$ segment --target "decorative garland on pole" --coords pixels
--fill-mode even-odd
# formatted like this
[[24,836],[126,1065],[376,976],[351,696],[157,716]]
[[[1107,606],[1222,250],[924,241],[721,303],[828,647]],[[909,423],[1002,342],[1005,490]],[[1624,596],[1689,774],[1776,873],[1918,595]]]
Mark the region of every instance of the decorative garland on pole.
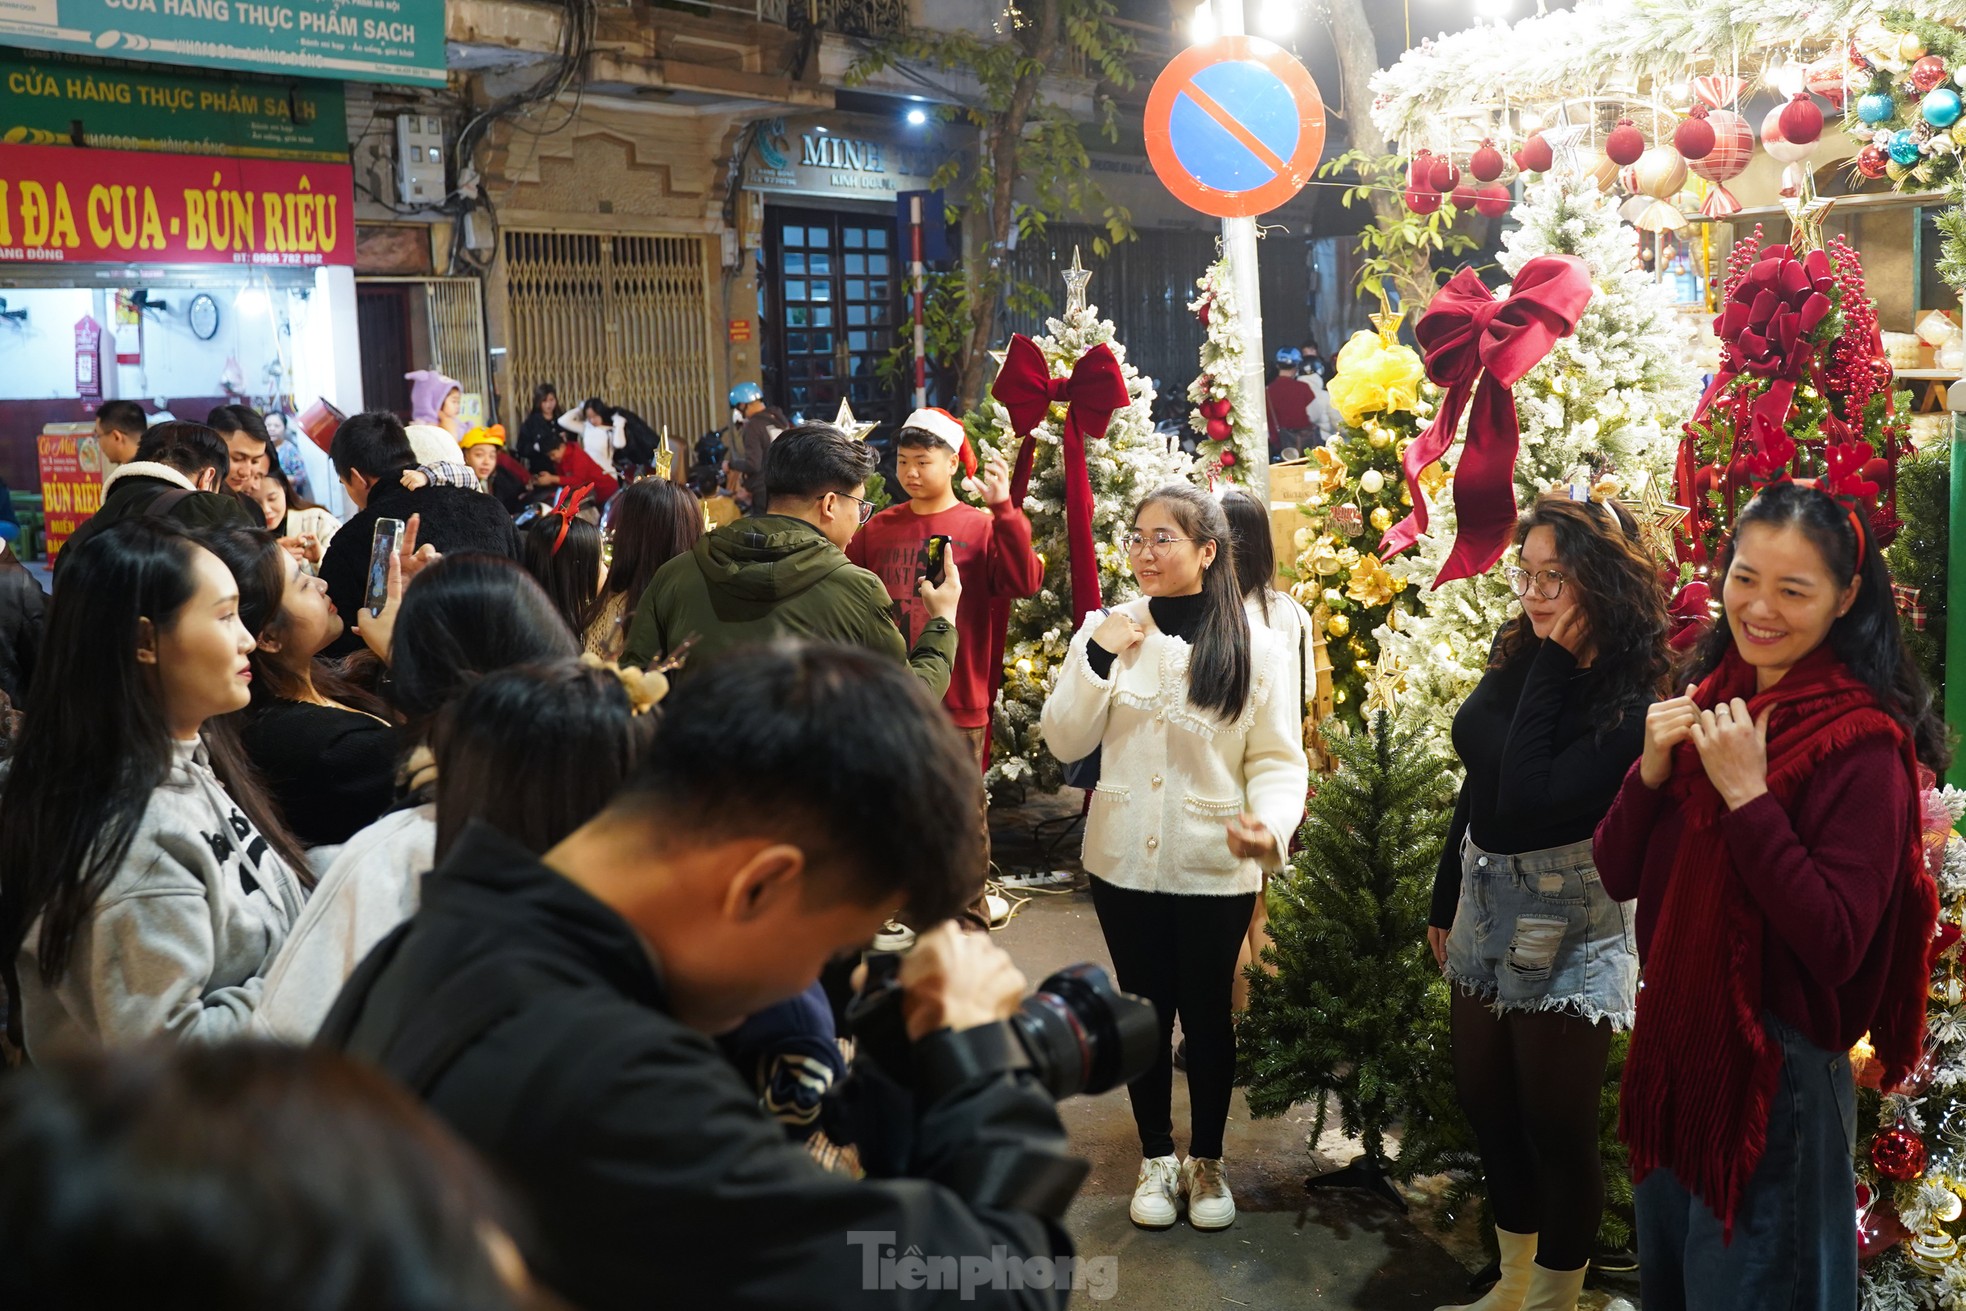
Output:
[[1188,305],[1206,331],[1200,354],[1201,373],[1189,384],[1187,394],[1193,408],[1188,425],[1203,438],[1197,445],[1197,475],[1246,485],[1254,461],[1267,459],[1267,428],[1259,398],[1248,395],[1242,383],[1248,363],[1230,262],[1226,256],[1212,263],[1196,284],[1201,294]]

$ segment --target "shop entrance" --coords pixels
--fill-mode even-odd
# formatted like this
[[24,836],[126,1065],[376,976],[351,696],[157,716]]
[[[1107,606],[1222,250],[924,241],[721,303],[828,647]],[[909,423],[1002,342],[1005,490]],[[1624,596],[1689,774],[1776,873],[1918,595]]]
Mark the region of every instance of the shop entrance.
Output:
[[357,318],[364,396],[369,408],[390,411],[407,420],[410,414],[410,386],[404,375],[413,369],[435,369],[458,381],[470,407],[472,396],[482,397],[484,421],[492,421],[493,399],[490,395],[481,281],[468,277],[357,278]]
[[765,381],[768,397],[813,420],[832,420],[843,395],[862,421],[900,422],[902,389],[890,390],[875,372],[881,360],[899,343],[896,331],[901,275],[893,220],[849,213],[772,207],[768,212],[765,255],[768,269]]

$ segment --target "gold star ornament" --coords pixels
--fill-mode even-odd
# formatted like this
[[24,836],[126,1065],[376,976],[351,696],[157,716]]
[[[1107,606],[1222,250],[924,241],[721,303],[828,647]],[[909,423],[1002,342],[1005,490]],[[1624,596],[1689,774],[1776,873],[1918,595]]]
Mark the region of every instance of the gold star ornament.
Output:
[[1373,670],[1366,677],[1367,691],[1364,713],[1370,714],[1382,709],[1390,713],[1395,712],[1397,695],[1405,689],[1404,669],[1397,656],[1390,649],[1382,649]]
[[862,423],[857,420],[847,399],[842,398],[833,426],[838,428],[854,440],[863,442],[879,425],[878,421]]
[[1674,534],[1690,513],[1690,507],[1671,503],[1665,499],[1660,480],[1647,473],[1639,488],[1637,502],[1625,502],[1625,507],[1638,523],[1642,545],[1661,563],[1670,564],[1677,559],[1674,543]]

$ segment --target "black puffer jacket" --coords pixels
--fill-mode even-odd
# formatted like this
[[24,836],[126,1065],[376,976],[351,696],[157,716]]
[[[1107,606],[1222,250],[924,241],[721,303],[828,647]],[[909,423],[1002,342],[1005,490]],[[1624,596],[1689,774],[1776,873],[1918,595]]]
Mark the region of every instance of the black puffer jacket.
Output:
[[46,597],[34,575],[8,553],[0,556],[0,690],[18,707],[23,704],[31,681],[42,640]]

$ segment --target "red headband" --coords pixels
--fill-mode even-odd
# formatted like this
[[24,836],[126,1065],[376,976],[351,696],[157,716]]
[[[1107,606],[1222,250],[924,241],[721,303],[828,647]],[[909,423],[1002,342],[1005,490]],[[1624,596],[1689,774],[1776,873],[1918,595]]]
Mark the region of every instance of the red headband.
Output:
[[1753,431],[1755,448],[1748,458],[1752,482],[1763,487],[1785,481],[1819,490],[1845,509],[1857,543],[1856,565],[1861,570],[1869,549],[1865,506],[1878,495],[1878,484],[1864,477],[1863,468],[1874,452],[1863,440],[1831,441],[1824,448],[1826,471],[1820,478],[1793,478],[1791,465],[1797,450],[1796,443],[1776,424],[1763,415],[1755,415]]
[[568,533],[573,517],[577,514],[582,502],[591,490],[592,484],[587,484],[574,489],[570,493],[564,490],[560,493],[551,509],[546,513],[550,516],[559,516],[563,521],[549,554],[556,556]]

